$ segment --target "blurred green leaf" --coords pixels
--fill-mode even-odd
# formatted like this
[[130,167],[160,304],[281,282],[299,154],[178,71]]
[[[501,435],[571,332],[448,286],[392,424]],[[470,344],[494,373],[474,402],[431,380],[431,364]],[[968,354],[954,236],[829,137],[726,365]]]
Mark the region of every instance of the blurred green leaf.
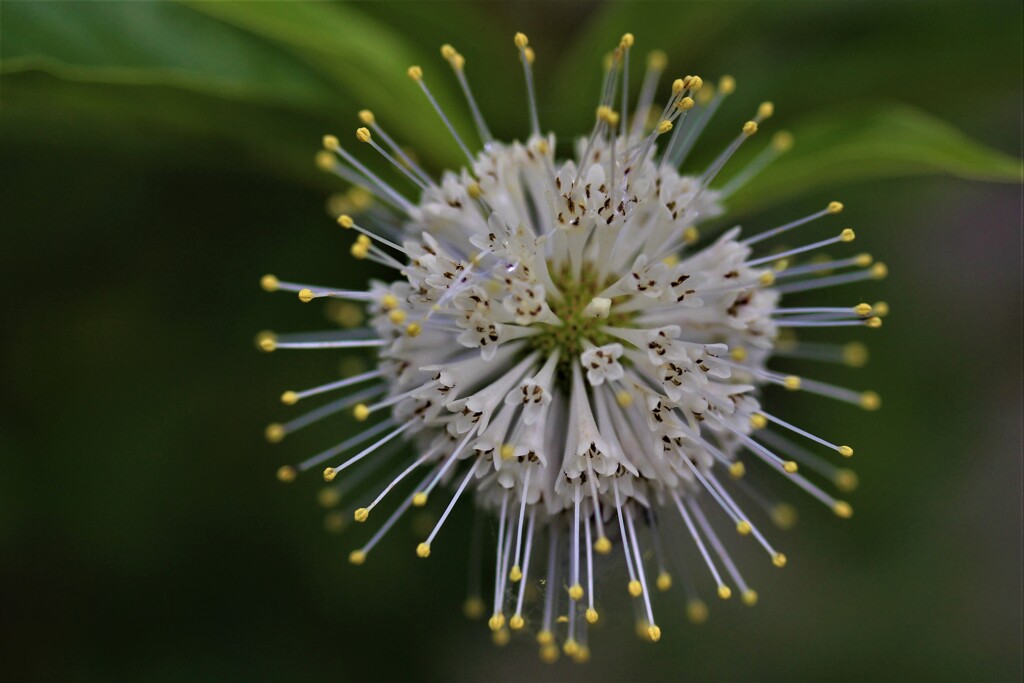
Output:
[[[1021,161],[990,149],[970,139],[951,126],[921,111],[901,105],[888,105],[867,113],[826,114],[794,128],[796,146],[739,190],[730,201],[730,206],[741,210],[761,206],[828,187],[838,190],[850,182],[899,176],[945,173],[972,180],[1020,182],[1024,177]],[[742,161],[734,167],[742,168]]]

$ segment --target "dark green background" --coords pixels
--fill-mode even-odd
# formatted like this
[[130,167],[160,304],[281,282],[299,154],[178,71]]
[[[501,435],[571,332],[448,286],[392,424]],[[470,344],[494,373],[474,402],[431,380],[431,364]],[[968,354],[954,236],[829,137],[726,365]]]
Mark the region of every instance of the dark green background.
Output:
[[[239,13],[204,4],[4,2],[0,9],[0,161],[2,165],[0,270],[7,313],[0,348],[2,379],[0,510],[0,666],[6,680],[224,681],[229,680],[571,680],[1021,680],[1021,195],[1018,166],[940,128],[922,141],[918,116],[936,116],[994,151],[1021,156],[1022,13],[1020,2],[786,3],[365,3],[341,6],[249,3]],[[459,158],[403,71],[417,61],[461,125],[467,121],[436,47],[450,41],[468,57],[468,74],[494,132],[505,139],[526,134],[525,101],[510,35],[526,30],[536,50],[542,123],[566,138],[587,126],[597,99],[600,56],[627,29],[636,35],[639,53],[658,46],[670,52],[670,73],[734,74],[740,85],[700,148],[706,160],[764,98],[775,100],[777,113],[767,130],[791,127],[798,134],[791,167],[738,199],[744,224],[767,227],[841,198],[859,245],[890,264],[888,280],[833,292],[835,297],[889,301],[894,314],[869,339],[873,360],[862,370],[821,369],[824,377],[881,392],[885,409],[868,414],[802,396],[776,397],[820,434],[847,434],[861,481],[853,519],[843,523],[782,486],[801,511],[801,525],[778,538],[792,561],[783,572],[741,552],[760,605],[713,604],[709,623],[695,628],[682,618],[683,597],[672,592],[656,606],[665,637],[655,646],[635,640],[624,603],[593,636],[590,665],[543,667],[525,638],[494,648],[484,625],[461,618],[470,506],[460,508],[427,562],[414,558],[414,532],[401,525],[362,569],[343,561],[361,537],[325,535],[313,477],[286,488],[274,481],[274,470],[351,430],[337,421],[273,447],[262,441],[262,426],[288,414],[276,400],[281,390],[314,384],[337,369],[333,354],[257,354],[251,341],[256,330],[320,328],[322,309],[258,290],[260,274],[355,287],[376,270],[352,267],[345,240],[323,212],[325,198],[342,187],[312,170],[311,157],[325,131],[349,139],[356,109],[367,104],[435,170]],[[826,157],[845,136],[865,142]]]

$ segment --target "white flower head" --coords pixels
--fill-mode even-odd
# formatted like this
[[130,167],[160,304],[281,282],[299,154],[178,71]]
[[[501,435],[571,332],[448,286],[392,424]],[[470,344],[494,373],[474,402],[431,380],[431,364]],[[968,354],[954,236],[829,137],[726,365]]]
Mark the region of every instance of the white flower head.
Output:
[[[463,499],[497,519],[494,590],[489,622],[498,643],[525,627],[528,614],[546,661],[564,652],[581,661],[588,656],[588,626],[596,621],[608,587],[594,583],[601,563],[619,564],[641,615],[643,638],[659,640],[651,592],[671,586],[671,568],[658,539],[687,537],[708,566],[703,584],[724,599],[736,588],[749,605],[757,596],[736,569],[711,520],[727,520],[778,567],[787,561],[747,512],[765,504],[774,521],[785,526],[792,515],[763,492],[736,483],[749,467],[776,471],[846,518],[851,506],[827,493],[823,484],[849,491],[856,478],[814,450],[850,456],[853,449],[829,441],[761,408],[774,390],[804,391],[873,409],[879,398],[770,368],[779,357],[860,364],[863,347],[835,346],[812,339],[824,327],[879,327],[885,305],[781,306],[783,296],[882,277],[886,269],[865,255],[804,262],[818,248],[852,241],[853,231],[804,246],[778,250],[773,238],[843,210],[838,202],[798,220],[744,238],[737,227],[709,240],[701,235],[702,224],[725,213],[730,193],[786,150],[789,137],[777,137],[723,187],[717,180],[726,163],[773,112],[766,102],[708,168],[682,171],[699,134],[736,86],[729,76],[714,87],[695,75],[674,80],[663,107],[653,103],[666,58],[653,52],[637,101],[617,96],[635,40],[627,33],[609,61],[594,126],[575,141],[573,159],[558,159],[554,134],[542,134],[532,89],[534,54],[524,34],[514,40],[526,76],[531,132],[524,143],[495,141],[470,91],[463,57],[449,45],[441,49],[469,103],[481,144],[473,147],[447,126],[466,158],[466,167],[437,179],[422,169],[366,110],[356,138],[395,166],[394,178],[379,177],[330,135],[319,160],[322,167],[363,186],[360,220],[343,213],[338,224],[357,235],[350,254],[378,265],[391,281],[360,290],[337,290],[263,278],[264,289],[297,292],[303,301],[326,298],[343,307],[366,306],[368,326],[323,333],[259,336],[263,350],[302,348],[376,352],[376,367],[308,389],[283,394],[286,405],[333,393],[341,396],[266,432],[272,442],[344,410],[368,426],[357,434],[278,473],[282,481],[321,467],[328,482],[343,481],[355,467],[391,459],[400,470],[395,479],[367,494],[354,519],[365,523],[380,506],[394,511],[349,557],[360,565],[409,507],[438,503],[438,523],[415,551],[429,557],[452,509]],[[409,76],[448,125],[417,66]],[[686,609],[693,619],[704,618],[704,603],[692,597]],[[468,610],[483,613],[482,596],[472,596]],[[798,473],[798,461],[816,476]],[[540,581],[540,593],[525,590]]]

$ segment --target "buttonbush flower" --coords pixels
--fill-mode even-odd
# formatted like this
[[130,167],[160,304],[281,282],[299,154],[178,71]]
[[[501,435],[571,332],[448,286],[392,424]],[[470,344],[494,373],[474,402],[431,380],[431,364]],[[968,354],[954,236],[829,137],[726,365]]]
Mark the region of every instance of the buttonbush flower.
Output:
[[[376,368],[281,397],[289,405],[336,394],[342,396],[266,431],[271,442],[345,411],[368,428],[278,473],[284,482],[313,469],[334,485],[354,487],[385,461],[397,467],[394,477],[361,498],[351,515],[373,529],[349,557],[361,566],[410,507],[436,506],[436,522],[414,549],[418,557],[459,553],[463,540],[445,537],[445,522],[462,500],[498,521],[487,607],[472,576],[468,613],[487,616],[496,642],[503,643],[516,631],[531,631],[549,662],[563,652],[581,662],[589,656],[586,633],[614,592],[633,600],[640,637],[659,641],[654,595],[672,587],[674,550],[688,542],[703,568],[685,573],[686,611],[695,622],[707,616],[701,589],[753,605],[758,598],[727,551],[724,527],[762,548],[767,562],[782,568],[788,560],[757,519],[788,526],[794,511],[744,476],[748,469],[773,470],[845,519],[853,509],[822,486],[852,490],[856,476],[834,463],[853,454],[851,447],[804,429],[761,404],[767,384],[808,392],[871,410],[879,407],[879,397],[771,369],[776,356],[863,365],[865,347],[803,340],[824,327],[878,328],[887,306],[852,302],[829,306],[784,306],[786,295],[884,277],[886,268],[866,254],[804,260],[827,246],[845,247],[855,236],[847,227],[830,238],[789,248],[776,247],[778,237],[794,238],[803,225],[841,213],[838,201],[778,227],[745,233],[738,227],[705,234],[701,224],[723,222],[729,195],[793,144],[788,133],[779,133],[727,185],[715,185],[721,169],[773,113],[772,103],[763,103],[707,168],[684,173],[690,151],[736,83],[726,75],[714,86],[693,75],[673,80],[665,105],[653,104],[667,59],[652,52],[636,103],[631,103],[628,76],[634,37],[627,33],[608,59],[593,129],[573,142],[570,159],[558,159],[554,134],[542,133],[533,86],[534,53],[523,33],[513,38],[525,77],[531,135],[523,143],[494,140],[471,93],[463,56],[448,44],[441,49],[466,98],[481,146],[463,140],[433,96],[418,65],[407,73],[436,111],[467,160],[465,167],[434,177],[421,168],[366,110],[355,140],[390,162],[404,190],[374,172],[334,136],[325,136],[319,164],[359,187],[343,200],[337,223],[355,236],[350,255],[378,263],[383,277],[361,290],[342,290],[263,277],[263,289],[296,293],[303,302],[331,299],[366,310],[369,325],[323,333],[259,335],[261,349],[373,349]],[[609,587],[597,581],[600,564],[624,568],[626,585]],[[336,502],[340,488],[327,488],[325,502]]]

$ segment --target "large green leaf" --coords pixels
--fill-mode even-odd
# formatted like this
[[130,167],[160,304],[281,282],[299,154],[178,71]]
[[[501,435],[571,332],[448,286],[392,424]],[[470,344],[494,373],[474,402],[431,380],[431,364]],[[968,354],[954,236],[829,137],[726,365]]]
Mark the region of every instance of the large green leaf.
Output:
[[[1021,161],[978,144],[947,124],[921,111],[901,105],[888,105],[867,112],[825,114],[794,128],[796,143],[795,147],[736,193],[729,205],[742,209],[763,206],[792,196],[829,188],[837,190],[854,181],[909,175],[946,174],[974,180],[1017,182],[1024,180],[1024,171]],[[738,160],[734,167],[741,168],[744,161]]]

